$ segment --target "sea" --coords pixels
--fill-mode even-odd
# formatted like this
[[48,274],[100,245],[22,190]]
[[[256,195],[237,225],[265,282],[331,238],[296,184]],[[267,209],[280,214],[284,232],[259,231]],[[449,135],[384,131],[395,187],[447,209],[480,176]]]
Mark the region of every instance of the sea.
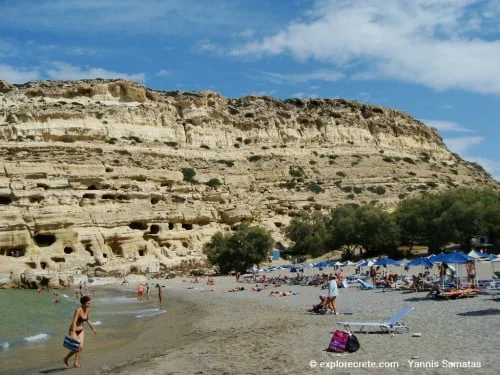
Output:
[[[75,291],[71,289],[58,290],[54,291],[59,295],[60,302],[54,302],[56,297],[53,291],[48,292],[44,290],[39,294],[37,290],[19,289],[0,289],[0,374],[19,375],[45,373],[39,369],[56,368],[61,366],[63,357],[69,352],[62,345],[64,337],[67,334],[75,309],[81,305]],[[143,330],[149,319],[166,312],[156,299],[138,301],[133,290],[106,287],[100,288],[91,295],[92,303],[90,310],[90,318],[98,332],[95,336],[85,323],[85,348],[83,356],[89,358],[92,354],[107,350],[111,347],[115,349],[134,340]]]

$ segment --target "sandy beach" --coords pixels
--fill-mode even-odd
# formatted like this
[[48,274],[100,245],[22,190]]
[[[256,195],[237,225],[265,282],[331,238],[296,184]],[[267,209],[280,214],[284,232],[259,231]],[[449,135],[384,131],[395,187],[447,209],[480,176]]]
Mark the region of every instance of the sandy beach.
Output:
[[[214,286],[206,285],[202,282],[195,284],[180,278],[165,281],[166,313],[151,320],[137,340],[105,354],[83,355],[82,368],[70,370],[75,374],[162,374],[324,374],[328,373],[357,374],[385,373],[392,374],[411,372],[426,374],[493,374],[499,367],[497,331],[500,327],[498,297],[495,290],[474,297],[455,300],[437,300],[425,298],[427,292],[405,293],[400,291],[360,290],[356,284],[341,289],[337,304],[340,312],[350,315],[314,315],[305,311],[319,301],[318,295],[326,293],[320,287],[288,285],[256,292],[251,292],[252,283],[236,283],[235,277],[216,277]],[[415,308],[404,320],[410,328],[409,332],[393,335],[375,332],[357,334],[361,347],[358,352],[338,354],[325,352],[334,331],[344,327],[335,323],[341,321],[383,321],[408,304]],[[278,297],[269,297],[271,290],[292,291],[297,295]],[[237,286],[243,286],[245,290],[231,293],[227,291]],[[45,369],[41,373],[58,373],[57,368]]]

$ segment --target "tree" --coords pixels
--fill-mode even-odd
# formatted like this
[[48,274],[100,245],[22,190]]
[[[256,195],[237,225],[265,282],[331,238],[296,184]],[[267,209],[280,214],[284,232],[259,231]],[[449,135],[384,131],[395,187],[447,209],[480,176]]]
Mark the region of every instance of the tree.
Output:
[[352,204],[347,204],[337,207],[332,211],[331,216],[330,228],[332,229],[332,248],[339,248],[343,247],[343,253],[342,258],[346,260],[350,259],[354,254],[356,248],[359,247],[360,241],[358,231],[358,221],[357,212],[360,206]]
[[329,218],[321,213],[316,212],[312,214],[304,214],[299,217],[293,219],[290,224],[286,229],[286,235],[295,243],[288,250],[289,253],[293,255],[310,255],[314,257],[321,255],[329,251],[330,248],[331,236],[328,226]]
[[270,254],[274,244],[272,237],[265,229],[258,227],[250,227],[247,223],[243,223],[234,234],[224,234],[220,231],[214,235],[209,243],[205,244],[203,251],[211,264],[218,266],[221,273],[226,274],[232,271],[245,272],[248,267],[258,264],[265,260]]

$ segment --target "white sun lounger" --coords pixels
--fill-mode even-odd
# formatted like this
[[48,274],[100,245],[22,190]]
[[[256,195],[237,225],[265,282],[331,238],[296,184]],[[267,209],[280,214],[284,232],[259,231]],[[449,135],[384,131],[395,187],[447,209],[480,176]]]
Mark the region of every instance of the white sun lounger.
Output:
[[384,331],[389,332],[389,333],[401,330],[409,330],[409,327],[400,321],[415,308],[411,306],[407,306],[401,310],[384,322],[337,322],[337,324],[344,325],[345,329],[352,332],[351,326],[361,326],[359,332],[363,331],[364,327],[377,327]]

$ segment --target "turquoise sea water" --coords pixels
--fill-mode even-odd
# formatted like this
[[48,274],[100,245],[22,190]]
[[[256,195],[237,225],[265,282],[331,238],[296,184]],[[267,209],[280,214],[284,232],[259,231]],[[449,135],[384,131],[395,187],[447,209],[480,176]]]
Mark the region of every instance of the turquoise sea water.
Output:
[[[44,291],[38,295],[36,290],[11,290],[0,290],[0,366],[2,374],[26,374],[37,373],[32,369],[38,369],[55,364],[61,365],[61,358],[68,352],[62,346],[63,337],[67,332],[75,309],[80,305],[73,290],[59,290],[60,302],[54,303],[55,294]],[[94,353],[111,348],[116,348],[132,340],[138,335],[149,318],[165,312],[155,300],[138,302],[133,292],[125,290],[102,288],[92,298],[93,302],[90,311],[91,320],[98,332],[95,336],[85,324],[85,349],[84,357],[89,357]]]

